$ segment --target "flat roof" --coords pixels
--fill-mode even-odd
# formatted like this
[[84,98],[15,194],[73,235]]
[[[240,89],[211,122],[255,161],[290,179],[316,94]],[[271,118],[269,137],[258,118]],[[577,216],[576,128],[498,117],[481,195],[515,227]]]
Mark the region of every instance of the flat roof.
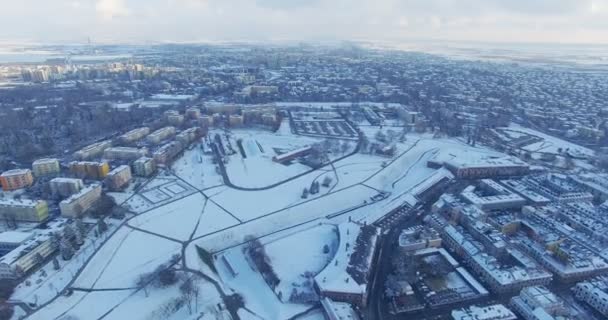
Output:
[[12,243],[19,244],[27,240],[31,237],[33,236],[33,234],[28,232],[12,231],[6,231],[1,233],[0,234],[0,243]]

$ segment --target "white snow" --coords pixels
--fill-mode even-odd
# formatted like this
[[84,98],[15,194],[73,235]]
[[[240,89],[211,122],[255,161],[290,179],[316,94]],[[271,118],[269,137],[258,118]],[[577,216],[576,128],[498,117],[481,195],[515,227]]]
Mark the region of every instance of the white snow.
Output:
[[89,288],[123,288],[134,287],[138,276],[152,271],[161,264],[166,263],[172,255],[180,253],[181,244],[163,238],[138,231],[123,226],[93,258],[75,282],[74,287]]
[[309,306],[300,304],[282,303],[277,296],[266,283],[259,272],[253,269],[246,260],[241,247],[236,247],[224,252],[234,269],[240,271],[234,278],[224,263],[215,263],[221,278],[226,286],[241,294],[248,309],[252,310],[255,314],[265,319],[288,319],[293,316],[306,310]]
[[155,233],[161,234],[167,237],[183,241],[188,240],[195,228],[198,221],[202,216],[206,201],[203,195],[199,193],[195,193],[182,199],[175,201],[163,206],[154,209],[138,216],[129,221],[129,225]]
[[[334,254],[339,241],[337,235],[337,230],[334,225],[322,224],[275,240],[265,243],[265,250],[271,261],[271,265],[281,281],[277,288],[277,292],[282,292],[282,301],[288,301],[293,289],[299,292],[313,292],[312,279],[305,276],[305,273],[309,273],[312,277],[322,270],[327,265]],[[323,252],[325,245],[330,250],[326,253]]]

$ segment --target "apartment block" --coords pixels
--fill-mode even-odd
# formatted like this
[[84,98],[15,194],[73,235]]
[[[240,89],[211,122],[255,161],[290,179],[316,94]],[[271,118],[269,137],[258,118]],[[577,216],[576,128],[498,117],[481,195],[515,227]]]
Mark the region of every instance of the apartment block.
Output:
[[31,186],[34,182],[31,170],[27,169],[13,169],[15,170],[4,171],[0,176],[0,185],[4,191],[10,191],[25,188]]
[[93,184],[83,189],[78,193],[73,195],[67,199],[61,201],[59,205],[61,212],[62,216],[70,218],[75,218],[79,217],[93,206],[96,201],[101,198],[101,193],[102,189],[100,184]]
[[60,172],[60,165],[58,159],[52,158],[46,158],[44,159],[39,159],[33,162],[32,167],[33,174],[37,177],[45,176],[50,175],[56,174]]

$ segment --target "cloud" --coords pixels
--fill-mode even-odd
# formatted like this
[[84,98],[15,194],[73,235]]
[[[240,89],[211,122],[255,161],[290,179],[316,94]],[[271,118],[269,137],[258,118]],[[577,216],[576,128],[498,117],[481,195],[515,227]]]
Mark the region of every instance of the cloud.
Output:
[[130,10],[128,9],[126,4],[126,0],[97,0],[95,7],[98,16],[105,20],[111,20],[116,17],[127,16],[130,14]]
[[587,41],[608,43],[608,0],[52,0],[0,0],[0,28],[4,31],[2,37],[16,38],[29,37],[44,41],[79,39],[84,35],[99,39],[119,41],[187,41],[210,40],[248,40],[261,41],[277,39],[288,40],[372,40],[405,41],[409,39],[429,39],[532,42],[543,41],[576,42]]

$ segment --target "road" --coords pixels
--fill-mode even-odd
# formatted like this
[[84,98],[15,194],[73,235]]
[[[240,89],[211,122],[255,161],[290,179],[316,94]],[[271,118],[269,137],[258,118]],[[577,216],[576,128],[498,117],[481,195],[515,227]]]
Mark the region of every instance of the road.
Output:
[[391,254],[398,244],[398,240],[401,230],[413,226],[419,222],[417,215],[420,211],[415,209],[409,209],[405,208],[397,215],[402,219],[390,221],[392,226],[387,233],[383,235],[379,244],[377,261],[378,261],[370,286],[369,303],[366,309],[363,313],[365,319],[374,320],[389,319],[388,309],[383,299],[384,293],[384,285],[386,278],[392,271],[391,258]]

